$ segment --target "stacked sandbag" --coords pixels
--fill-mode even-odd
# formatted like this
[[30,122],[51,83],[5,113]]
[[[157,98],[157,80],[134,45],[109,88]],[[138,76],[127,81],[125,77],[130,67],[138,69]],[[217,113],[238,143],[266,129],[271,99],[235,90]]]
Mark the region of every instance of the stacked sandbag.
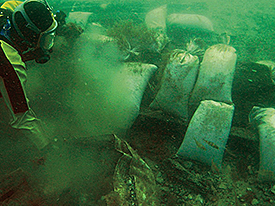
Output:
[[115,94],[109,95],[110,99],[110,103],[112,103],[111,107],[117,106],[117,110],[122,110],[119,115],[120,117],[115,124],[119,124],[116,127],[124,129],[129,129],[139,114],[141,102],[146,88],[149,81],[156,71],[157,70],[157,66],[150,64],[135,62],[130,63],[123,63],[123,67],[119,72],[114,75],[110,85],[111,89],[110,92],[118,92]]
[[[77,71],[78,80],[75,84],[75,88],[72,95],[70,95],[69,102],[74,110],[74,115],[73,119],[77,122],[80,129],[76,132],[75,136],[79,136],[85,138],[85,134],[93,134],[97,135],[113,133],[123,135],[126,130],[130,128],[139,114],[141,101],[146,87],[151,77],[157,69],[155,65],[137,62],[129,63],[121,63],[112,62],[113,67],[109,64],[106,63],[106,58],[111,59],[113,54],[104,54],[104,52],[97,63],[95,58],[91,58],[90,63],[96,64],[89,67],[85,65]],[[85,58],[84,62],[88,60]]]
[[156,39],[157,41],[154,49],[155,49],[156,52],[160,52],[165,46],[168,42],[169,40],[166,34],[166,25],[167,9],[167,5],[164,5],[162,6],[152,10],[147,13],[145,19],[145,23],[147,27],[148,28],[156,31]]
[[194,112],[202,100],[212,100],[225,103],[232,104],[232,93],[231,95],[232,88],[232,84],[234,75],[237,56],[234,48],[228,45],[222,44],[218,44],[212,46],[207,49],[204,55],[199,72],[198,79],[196,83],[190,99],[189,106],[192,114]]
[[274,181],[275,179],[275,158],[274,160],[275,152],[275,109],[273,108],[261,108],[257,106],[254,106],[249,115],[249,122],[257,128],[259,133],[260,147],[260,166],[258,174],[258,179],[261,181]]
[[178,154],[191,159],[200,161],[209,165],[214,165],[218,168],[221,167],[222,160],[226,144],[229,136],[234,110],[231,94],[232,84],[236,61],[236,56],[235,49],[227,45],[218,44],[210,47],[206,51],[203,58],[196,83],[189,101],[190,115],[194,114],[189,124],[183,141],[178,151]]
[[181,118],[186,120],[188,117],[188,103],[190,95],[195,83],[198,71],[199,65],[199,60],[197,56],[192,55],[186,51],[182,50],[176,50],[171,54],[169,62],[166,67],[163,74],[161,81],[161,86],[154,100],[150,106],[153,109],[159,109],[165,112],[170,114]]
[[224,152],[230,131],[233,115],[234,110],[234,106],[225,103],[217,102],[210,100],[205,100],[204,102],[203,100],[194,114],[188,126],[183,142],[178,151],[178,155],[195,160],[199,161],[211,166],[215,165],[219,169],[221,166]]
[[167,16],[167,34],[175,43],[180,44],[184,43],[186,44],[189,40],[194,38],[194,37],[203,39],[205,42],[209,42],[210,43],[216,40],[217,39],[215,34],[214,31],[213,25],[210,19],[209,19],[205,16],[197,14],[174,13],[173,13]]
[[147,27],[151,29],[157,29],[161,30],[166,31],[166,23],[167,9],[167,5],[163,5],[163,6],[157,8],[150,11],[146,14],[145,21]]
[[195,14],[189,14],[177,13],[173,13],[175,14],[170,14],[167,18],[167,24],[172,25],[186,29],[193,29],[210,32],[213,32],[214,30],[212,22],[206,17],[201,15]]

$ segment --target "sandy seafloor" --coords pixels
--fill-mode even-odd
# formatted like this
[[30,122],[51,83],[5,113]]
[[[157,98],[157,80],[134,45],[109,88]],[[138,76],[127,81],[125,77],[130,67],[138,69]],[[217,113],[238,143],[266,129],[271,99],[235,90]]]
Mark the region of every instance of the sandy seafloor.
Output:
[[[58,54],[58,59],[52,58],[52,62],[41,67],[44,70],[36,70],[34,65],[30,63],[29,78],[29,96],[33,108],[37,114],[45,123],[51,137],[51,147],[43,151],[37,151],[26,138],[22,138],[4,123],[8,121],[4,112],[1,116],[0,175],[0,204],[8,205],[106,205],[104,197],[113,190],[114,182],[113,176],[115,167],[120,154],[115,150],[113,137],[105,134],[116,130],[120,123],[125,123],[123,108],[111,108],[109,104],[103,103],[108,108],[100,108],[101,102],[89,102],[89,100],[100,99],[102,94],[110,94],[101,91],[89,98],[87,91],[93,91],[105,86],[110,89],[109,83],[103,83],[112,77],[109,73],[107,78],[97,77],[101,83],[89,90],[79,93],[78,86],[82,89],[81,84],[73,85],[76,77],[81,82],[85,83],[92,73],[83,78],[76,72],[72,70],[79,63],[68,52],[64,51],[64,56]],[[142,205],[191,205],[195,206],[206,205],[251,205],[270,206],[275,204],[275,182],[258,182],[259,154],[259,142],[256,133],[247,124],[234,125],[228,143],[223,167],[220,171],[197,162],[180,158],[172,158],[181,142],[186,125],[177,119],[162,114],[142,113],[131,129],[121,132],[121,136],[125,138],[150,167],[155,179],[155,185],[142,189],[147,196],[153,195],[150,201]],[[91,2],[102,6],[128,4],[138,5],[143,9],[141,16],[152,9],[167,3],[171,12],[195,13],[207,16],[213,23],[215,32],[220,33],[225,32],[231,36],[231,44],[237,51],[239,62],[266,60],[275,60],[274,44],[275,16],[275,1],[194,1],[113,1]],[[114,200],[107,205],[126,205],[125,201],[132,205],[138,205],[140,187],[131,185],[122,184],[121,194],[128,194],[128,196],[108,196]],[[86,11],[85,7],[81,7],[82,1],[75,3],[64,1],[59,2],[49,1],[55,9],[64,7],[64,11],[70,11],[73,5],[81,11]],[[125,95],[111,94],[110,102],[114,105],[123,107],[123,101],[118,101],[115,97],[125,98]],[[140,178],[141,182],[147,182],[146,178]],[[71,87],[76,89],[70,93]],[[132,191],[136,196],[130,196]],[[103,117],[96,116],[104,113]],[[102,64],[102,59],[97,64]],[[77,113],[73,108],[78,108]],[[67,67],[72,64],[72,68]]]

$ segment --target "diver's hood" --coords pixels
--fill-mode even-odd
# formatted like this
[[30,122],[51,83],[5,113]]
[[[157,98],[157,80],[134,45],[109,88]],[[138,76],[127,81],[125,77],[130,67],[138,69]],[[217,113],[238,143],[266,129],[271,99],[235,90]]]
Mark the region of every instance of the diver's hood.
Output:
[[[53,15],[52,10],[46,0],[42,1],[32,0],[27,0],[15,8],[12,17],[12,21],[15,29],[18,34],[23,40],[24,42],[28,44],[30,48],[36,48],[40,47],[46,51],[51,49],[53,45],[55,35],[55,31],[58,25],[57,21],[54,19]],[[29,33],[34,33],[38,37],[34,43],[34,41]]]

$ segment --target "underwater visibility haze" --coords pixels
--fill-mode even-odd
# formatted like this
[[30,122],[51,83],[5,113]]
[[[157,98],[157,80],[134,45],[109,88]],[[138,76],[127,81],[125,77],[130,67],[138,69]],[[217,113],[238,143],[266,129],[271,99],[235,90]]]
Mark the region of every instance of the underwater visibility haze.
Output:
[[0,147],[0,205],[109,205],[191,206],[214,205],[255,205],[270,206],[275,204],[275,146],[274,142],[275,126],[275,2],[270,0],[248,1],[191,0],[187,1],[159,1],[117,0],[109,1],[75,0],[48,0],[55,14],[59,9],[66,14],[66,25],[56,37],[50,61],[43,65],[27,61],[27,92],[31,107],[42,121],[50,140],[49,146],[39,151],[26,137],[22,137],[8,125],[9,116],[2,101],[0,125],[1,142]]

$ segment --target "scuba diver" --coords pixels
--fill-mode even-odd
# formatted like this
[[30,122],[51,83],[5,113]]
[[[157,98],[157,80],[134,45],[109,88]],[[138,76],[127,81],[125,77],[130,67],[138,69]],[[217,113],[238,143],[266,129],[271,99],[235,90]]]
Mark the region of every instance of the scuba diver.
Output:
[[0,59],[1,68],[0,73],[0,94],[11,115],[11,120],[9,124],[31,140],[36,145],[38,149],[42,149],[49,143],[49,139],[45,133],[41,122],[30,107],[29,102],[26,96],[25,87],[27,75],[25,62],[32,60],[42,64],[47,62],[50,58],[50,53],[54,43],[55,33],[58,26],[58,23],[54,17],[52,10],[46,0],[28,0],[23,2],[19,1],[7,1],[1,6],[0,13],[0,22],[1,26],[0,39],[1,46],[0,51],[1,58]]

